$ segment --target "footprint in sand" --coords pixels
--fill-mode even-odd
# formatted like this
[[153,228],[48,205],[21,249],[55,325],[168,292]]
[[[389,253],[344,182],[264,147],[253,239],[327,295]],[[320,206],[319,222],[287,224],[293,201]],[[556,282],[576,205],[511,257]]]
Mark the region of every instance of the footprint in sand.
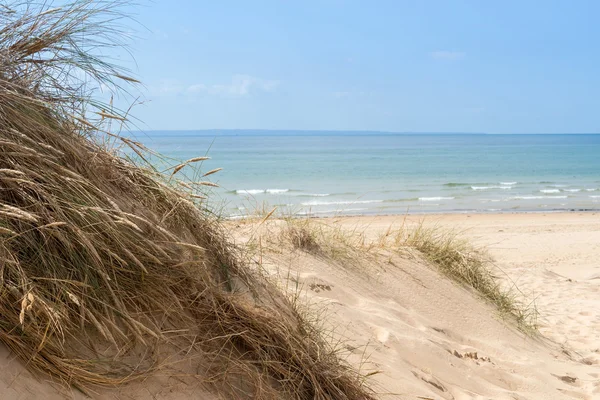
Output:
[[491,362],[491,358],[483,356],[479,356],[477,351],[467,352],[463,353],[459,353],[456,349],[451,354],[458,358],[465,359],[470,359],[476,361]]
[[562,381],[572,386],[580,386],[580,383],[577,377],[572,376],[568,375],[558,375],[552,374],[553,376]]
[[419,370],[414,370],[410,372],[412,372],[414,376],[422,380],[435,388],[442,393],[447,392],[447,390],[443,384],[435,377],[432,375]]

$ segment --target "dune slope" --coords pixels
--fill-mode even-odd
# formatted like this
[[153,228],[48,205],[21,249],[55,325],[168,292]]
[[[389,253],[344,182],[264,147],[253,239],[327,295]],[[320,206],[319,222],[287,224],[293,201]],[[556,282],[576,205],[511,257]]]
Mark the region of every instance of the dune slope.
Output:
[[[415,253],[402,255],[387,253],[367,256],[358,260],[334,260],[304,251],[264,245],[260,259],[264,268],[289,288],[298,288],[316,308],[325,307],[325,324],[345,340],[343,347],[349,352],[349,359],[373,375],[383,398],[434,399],[592,399],[600,396],[600,371],[597,364],[586,361],[565,345],[545,336],[525,334],[515,327],[514,322],[503,320],[494,307],[483,300],[471,290],[449,280]],[[364,228],[368,222],[366,218],[361,220]],[[369,362],[361,363],[365,354]],[[559,301],[563,295],[554,293]],[[358,222],[352,219],[353,227]]]

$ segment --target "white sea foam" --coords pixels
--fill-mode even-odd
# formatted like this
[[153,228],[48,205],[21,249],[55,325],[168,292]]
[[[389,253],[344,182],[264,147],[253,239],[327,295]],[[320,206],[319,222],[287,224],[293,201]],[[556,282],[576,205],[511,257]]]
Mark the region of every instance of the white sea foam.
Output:
[[265,189],[267,190],[261,189],[240,189],[235,191],[236,194],[241,195],[246,195],[265,194],[263,193],[270,194],[280,194],[285,193],[289,191],[289,189]]
[[588,197],[592,198],[600,198],[600,196],[598,195],[592,195]]
[[345,209],[336,209],[322,210],[300,211],[295,214],[297,215],[304,215],[325,214],[335,214],[347,212],[358,212],[368,210],[367,208],[347,208]]
[[512,186],[471,186],[471,189],[474,190],[478,191],[479,190],[498,189],[512,189]]
[[550,194],[553,193],[558,193],[561,191],[558,189],[543,189],[539,191],[542,193]]
[[238,220],[247,218],[250,216],[243,214],[231,214],[228,218],[228,219],[233,220]]
[[289,192],[289,189],[266,189],[266,191],[265,192],[269,194],[279,194]]
[[316,197],[326,197],[331,195],[328,193],[317,193],[315,194],[309,194],[305,196]]
[[313,200],[315,201],[304,202],[300,204],[303,206],[313,206],[336,205],[345,205],[362,204],[379,203],[384,201],[382,200],[366,200],[344,201],[329,201],[331,202],[323,201],[319,201]]
[[585,190],[589,192],[596,191],[599,189],[595,188],[586,188]]
[[421,197],[417,199],[420,201],[434,201],[447,200],[451,200],[456,199],[453,197]]
[[513,185],[517,184],[516,180],[515,182],[498,182],[502,185]]
[[569,192],[579,192],[582,190],[580,189],[565,189],[562,191]]

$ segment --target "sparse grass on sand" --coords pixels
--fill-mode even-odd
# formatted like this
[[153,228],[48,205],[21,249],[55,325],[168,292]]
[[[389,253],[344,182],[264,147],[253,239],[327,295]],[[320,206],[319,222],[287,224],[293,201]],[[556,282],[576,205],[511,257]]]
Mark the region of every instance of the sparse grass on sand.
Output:
[[397,232],[394,241],[416,249],[420,252],[445,275],[458,282],[472,288],[485,299],[493,304],[503,316],[508,316],[514,319],[522,330],[529,332],[535,331],[537,323],[537,311],[534,303],[524,304],[520,298],[518,289],[514,284],[509,290],[501,282],[494,272],[501,273],[499,269],[494,267],[492,258],[482,249],[477,249],[457,232],[437,227],[427,227],[422,223],[410,231],[403,231]]
[[513,319],[519,328],[528,333],[533,333],[537,328],[537,319],[538,313],[534,302],[527,303],[523,302],[524,296],[514,284],[509,287],[497,276],[503,272],[494,265],[493,261],[484,249],[477,249],[457,232],[430,225],[426,225],[424,221],[414,226],[409,227],[404,224],[398,229],[391,228],[376,240],[370,241],[365,239],[366,235],[358,227],[350,231],[344,229],[332,219],[326,221],[308,218],[288,218],[284,219],[285,223],[281,229],[281,237],[291,243],[293,248],[337,261],[343,261],[345,266],[358,264],[364,266],[369,263],[367,256],[376,256],[378,252],[391,250],[407,255],[413,248],[422,254],[424,258],[448,277],[475,290],[476,293],[495,306],[502,316]]
[[[90,52],[121,37],[112,26],[118,16],[107,2],[79,1],[53,10],[32,1],[0,7],[0,98],[0,341],[18,355],[30,370],[42,372],[83,390],[90,385],[115,385],[146,376],[180,359],[193,366],[191,374],[225,398],[280,399],[373,399],[363,377],[343,362],[317,329],[304,318],[291,301],[264,278],[250,270],[227,239],[217,219],[203,207],[203,189],[215,185],[208,182],[177,184],[170,170],[165,177],[149,167],[141,168],[98,142],[97,137],[110,137],[125,144],[143,160],[146,154],[142,145],[104,130],[108,121],[122,122],[124,116],[101,106],[97,111],[104,122],[102,126],[89,119],[96,104],[81,90],[93,83],[115,87],[115,80],[127,84],[135,81]],[[196,159],[174,167],[181,173]],[[218,171],[204,171],[206,178]]]
[[328,220],[322,220],[307,218],[286,218],[284,227],[281,233],[283,239],[289,241],[295,249],[302,250],[317,256],[327,257],[332,260],[353,263],[362,259],[367,249],[365,245],[364,236],[356,232],[349,231]]

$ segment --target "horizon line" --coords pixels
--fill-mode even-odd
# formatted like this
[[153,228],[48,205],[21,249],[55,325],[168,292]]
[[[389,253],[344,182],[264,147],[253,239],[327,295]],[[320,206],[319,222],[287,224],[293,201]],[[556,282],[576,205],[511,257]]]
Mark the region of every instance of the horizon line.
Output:
[[513,133],[501,132],[494,133],[486,132],[471,132],[449,131],[397,131],[375,130],[348,130],[326,129],[319,130],[317,129],[272,129],[250,128],[205,128],[203,129],[156,129],[144,130],[140,129],[134,130],[128,130],[128,132],[194,132],[216,132],[220,131],[225,132],[267,132],[271,133],[275,132],[286,133],[372,133],[396,135],[409,134],[439,134],[437,135],[446,134],[479,135],[599,135],[600,132],[511,132]]

